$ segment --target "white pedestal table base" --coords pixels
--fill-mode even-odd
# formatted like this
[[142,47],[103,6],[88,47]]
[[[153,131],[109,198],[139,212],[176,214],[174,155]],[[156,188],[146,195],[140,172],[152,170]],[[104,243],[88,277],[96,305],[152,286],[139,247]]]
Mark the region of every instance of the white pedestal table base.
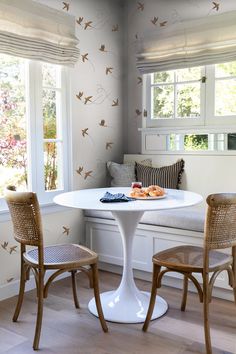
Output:
[[[166,198],[158,200],[137,201],[125,203],[113,203],[101,204],[100,199],[108,189],[112,193],[123,193],[128,194],[131,188],[125,187],[116,188],[107,188],[89,189],[70,192],[59,195],[54,198],[55,203],[72,208],[99,210],[112,212],[120,232],[123,248],[123,272],[121,282],[118,289],[101,294],[101,301],[106,321],[107,320],[124,323],[133,323],[144,322],[149,304],[149,293],[139,291],[134,282],[132,266],[132,252],[133,240],[137,226],[144,212],[177,208],[191,206],[202,202],[202,197],[195,193],[185,191],[168,189]],[[162,316],[167,311],[168,307],[167,303],[162,298],[158,297],[157,298],[152,319]],[[96,307],[92,299],[89,304],[89,310],[95,315],[97,315]]]
[[[119,230],[121,235],[123,248],[123,272],[121,282],[117,290],[104,293],[101,294],[101,301],[105,319],[113,322],[130,323],[137,323],[144,322],[149,304],[150,294],[146,292],[141,292],[136,286],[134,280],[132,266],[132,252],[133,240],[137,226],[143,214],[143,211],[136,210],[132,211],[114,211],[112,213],[117,222]],[[166,301],[158,296],[153,315],[153,319],[160,317],[167,311],[168,307]],[[97,316],[97,311],[93,298],[89,304],[89,309],[93,314]]]
[[[132,298],[130,302],[129,299],[119,297],[119,289],[103,293],[100,295],[104,316],[107,321],[122,323],[143,323],[145,320],[149,304],[150,294],[151,293],[139,291],[138,297]],[[155,305],[152,317],[152,320],[158,318],[162,316],[167,312],[168,306],[165,300],[159,296],[157,296]],[[90,312],[94,315],[98,317],[96,306],[94,298],[89,302],[88,308]]]

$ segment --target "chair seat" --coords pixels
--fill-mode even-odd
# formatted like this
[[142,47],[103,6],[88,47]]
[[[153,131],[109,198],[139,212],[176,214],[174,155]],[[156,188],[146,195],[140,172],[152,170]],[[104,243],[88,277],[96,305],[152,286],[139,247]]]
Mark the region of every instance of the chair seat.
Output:
[[[45,268],[52,269],[69,268],[67,269],[74,268],[81,266],[96,263],[98,257],[96,253],[86,248],[86,247],[75,244],[63,244],[57,245],[44,247],[44,264]],[[33,266],[37,267],[38,263],[38,249],[34,249],[25,253],[24,256],[25,261]]]
[[[186,271],[195,272],[203,272],[203,263],[204,251],[202,247],[193,246],[189,246],[180,246],[172,248],[162,251],[158,253],[153,256],[153,261],[154,263],[168,268]],[[217,251],[211,250],[209,254],[209,270],[214,271],[219,268],[225,265],[231,264],[233,260],[232,256],[222,253]]]

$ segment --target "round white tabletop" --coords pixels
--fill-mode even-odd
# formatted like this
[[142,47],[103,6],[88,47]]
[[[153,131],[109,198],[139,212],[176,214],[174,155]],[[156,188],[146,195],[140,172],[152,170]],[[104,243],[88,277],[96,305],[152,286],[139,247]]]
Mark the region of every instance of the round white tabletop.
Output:
[[[187,191],[166,189],[166,197],[162,199],[152,200],[136,200],[128,202],[116,203],[104,203],[100,202],[106,191],[113,193],[123,193],[128,195],[131,188],[121,187],[117,188],[104,188],[80,190],[61,194],[54,198],[55,203],[68,207],[83,209],[89,209],[105,211],[111,211],[117,223],[122,240],[123,248],[123,272],[121,282],[118,288],[115,290],[107,292],[101,294],[101,301],[105,319],[109,321],[124,323],[135,323],[144,322],[149,304],[150,293],[140,291],[136,286],[134,280],[132,266],[132,248],[134,235],[139,222],[144,212],[149,211],[188,207],[200,203],[202,199],[201,195]],[[158,295],[152,317],[153,320],[164,315],[168,308],[166,301]],[[97,316],[97,311],[94,298],[89,303],[89,309],[93,314]]]
[[115,203],[103,203],[99,201],[104,195],[106,191],[108,191],[113,194],[118,193],[123,193],[128,196],[132,188],[126,187],[115,187],[113,188],[107,188],[89,189],[79,190],[61,194],[54,198],[54,202],[61,205],[73,208],[88,209],[94,210],[109,211],[147,211],[167,209],[180,208],[191,206],[199,203],[202,201],[202,197],[198,194],[192,192],[179,190],[167,189],[166,190],[167,193],[165,198],[156,200],[137,200],[129,202]]

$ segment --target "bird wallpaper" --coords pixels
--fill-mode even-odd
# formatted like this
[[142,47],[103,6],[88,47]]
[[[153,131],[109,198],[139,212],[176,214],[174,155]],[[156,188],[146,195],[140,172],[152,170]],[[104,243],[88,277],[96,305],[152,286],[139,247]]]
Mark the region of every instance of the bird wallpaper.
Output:
[[[141,149],[141,135],[138,130],[142,125],[142,121],[147,115],[146,109],[142,105],[143,79],[136,67],[136,54],[139,42],[147,32],[161,33],[172,24],[186,20],[205,17],[232,10],[236,10],[236,0],[143,0],[139,1],[133,0],[33,0],[74,16],[75,20],[76,35],[79,41],[80,58],[75,67],[70,69],[70,114],[67,121],[71,131],[71,185],[73,189],[101,187],[106,185],[106,161],[122,162],[124,153],[139,153]],[[84,228],[82,212],[77,210],[64,210],[43,215],[43,225],[45,244],[68,242],[84,242]],[[19,246],[14,240],[11,222],[7,220],[1,223],[0,240],[0,256],[2,268],[0,279],[0,286],[3,290],[19,279]]]
[[[75,30],[79,43],[80,56],[75,68],[68,68],[71,79],[69,96],[70,114],[68,118],[68,124],[71,131],[71,145],[72,149],[71,164],[71,188],[76,189],[104,186],[106,182],[106,160],[122,161],[123,153],[123,136],[124,78],[123,74],[124,60],[123,46],[124,36],[123,16],[124,6],[123,0],[73,0],[69,1],[53,0],[37,0],[38,2],[74,16],[75,20]],[[51,244],[71,242],[84,243],[84,228],[82,211],[62,208],[59,212],[43,215],[43,227],[45,244]],[[19,277],[20,247],[13,237],[11,220],[1,223],[0,238],[0,257],[2,268],[0,276],[0,286],[13,288]],[[0,298],[4,296],[4,292],[1,292]]]

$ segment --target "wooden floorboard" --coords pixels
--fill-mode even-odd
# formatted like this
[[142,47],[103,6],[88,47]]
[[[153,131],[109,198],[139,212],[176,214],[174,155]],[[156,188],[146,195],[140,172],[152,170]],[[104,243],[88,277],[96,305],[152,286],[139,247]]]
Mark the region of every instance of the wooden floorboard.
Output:
[[[169,309],[166,315],[159,319],[151,322],[148,332],[144,334],[141,329],[142,324],[118,324],[108,322],[109,330],[107,334],[102,332],[98,319],[89,313],[87,305],[93,294],[88,285],[88,280],[84,274],[77,275],[78,291],[81,309],[75,310],[72,298],[71,283],[69,278],[54,283],[50,289],[49,296],[45,301],[43,324],[40,346],[40,352],[44,353],[71,354],[181,354],[194,354],[205,353],[203,328],[202,307],[196,294],[189,293],[186,313],[180,311],[181,291],[167,287],[161,288],[159,292],[167,301],[169,305]],[[11,319],[16,301],[15,297],[0,302],[0,353],[19,354],[33,353],[32,346],[36,313],[35,290],[26,293],[21,314],[18,323],[12,323]],[[231,302],[214,298],[211,305],[211,332],[214,354],[236,354],[236,306]],[[118,286],[121,277],[111,273],[100,271],[100,291],[108,291]],[[150,282],[138,280],[136,282],[140,289],[150,291]]]

